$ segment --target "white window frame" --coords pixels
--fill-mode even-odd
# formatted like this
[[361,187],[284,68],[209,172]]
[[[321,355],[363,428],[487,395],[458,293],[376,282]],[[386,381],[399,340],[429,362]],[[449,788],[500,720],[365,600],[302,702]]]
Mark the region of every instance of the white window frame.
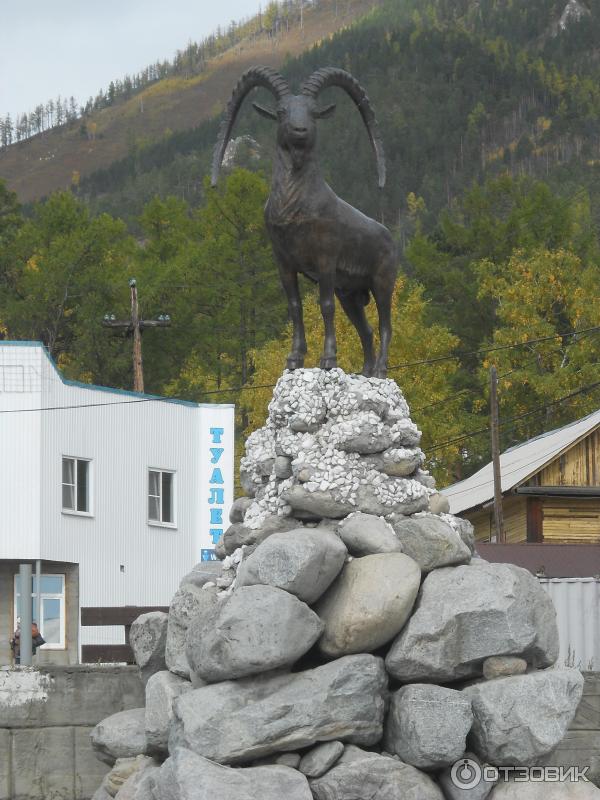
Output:
[[[59,643],[53,643],[47,642],[36,649],[53,650],[66,650],[66,637],[65,633],[66,617],[66,575],[62,573],[43,573],[40,578],[62,578],[62,593],[41,592],[40,605],[40,609],[42,618],[38,622],[39,629],[41,634],[44,639],[43,620],[43,601],[46,599],[56,599],[60,600],[60,639]],[[17,625],[17,581],[19,577],[19,573],[14,575],[13,604],[13,630],[15,630]],[[36,577],[34,573],[32,577],[34,591],[32,591],[32,609],[35,617],[35,605],[37,601],[37,596],[35,591],[36,585]]]
[[[146,489],[146,509],[148,525],[173,529],[177,529],[177,505],[176,500],[177,474],[176,470],[149,466],[147,470]],[[168,474],[172,476],[171,485],[171,511],[172,521],[168,522],[162,521],[163,512],[162,479],[162,474]],[[161,519],[157,520],[150,518],[149,498],[152,497],[158,497],[159,501],[160,515]],[[160,477],[159,481],[160,495],[150,495],[150,486],[149,484],[151,472],[159,473]]]
[[[60,465],[60,474],[61,478],[60,485],[60,502],[62,513],[66,515],[73,515],[81,517],[94,517],[93,496],[94,496],[93,487],[93,459],[69,455],[62,455]],[[65,508],[63,504],[63,487],[66,485],[74,485],[74,496],[75,504],[77,503],[78,485],[77,481],[78,477],[77,462],[81,462],[79,461],[88,463],[87,474],[87,489],[88,511],[82,511],[74,509]],[[75,484],[65,484],[63,480],[63,462],[66,460],[71,460],[75,462],[74,476]]]

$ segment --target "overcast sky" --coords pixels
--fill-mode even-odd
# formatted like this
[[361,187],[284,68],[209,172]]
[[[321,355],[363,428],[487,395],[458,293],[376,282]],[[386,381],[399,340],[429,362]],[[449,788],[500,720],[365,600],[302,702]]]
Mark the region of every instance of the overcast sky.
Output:
[[73,94],[79,103],[108,86],[111,80],[136,72],[154,61],[172,57],[176,49],[183,49],[189,40],[198,40],[215,30],[218,25],[227,26],[232,19],[238,20],[256,13],[261,0],[110,0],[0,0],[0,115],[28,112],[37,105],[59,95],[69,97]]

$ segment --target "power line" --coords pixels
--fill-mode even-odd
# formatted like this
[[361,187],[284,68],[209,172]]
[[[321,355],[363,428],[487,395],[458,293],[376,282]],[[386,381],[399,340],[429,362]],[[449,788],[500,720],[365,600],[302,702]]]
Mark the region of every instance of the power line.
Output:
[[[569,394],[531,410],[501,421],[500,422],[500,428],[504,426],[527,417],[545,412],[550,407],[554,406],[600,387],[600,381],[580,388]],[[444,442],[438,443],[426,448],[429,453],[447,446],[465,441],[476,436],[489,433],[489,427],[490,426],[466,433]]]
[[[450,360],[456,360],[463,356],[510,350],[559,338],[566,338],[600,331],[600,326],[595,326],[570,333],[558,333],[548,336],[527,340],[523,342],[469,351],[460,351],[454,354],[407,362],[388,368],[389,372],[411,367],[438,363]],[[231,388],[214,390],[203,392],[201,397],[225,393],[236,393],[270,388],[274,388],[277,384],[264,384],[260,385],[250,385]],[[453,399],[454,395],[447,399]],[[423,410],[419,408],[414,411]]]
[[163,402],[167,403],[174,402],[172,399],[159,397],[147,397],[128,401],[114,401],[103,403],[98,403],[78,404],[63,406],[58,406],[20,409],[8,409],[0,410],[0,414],[24,413],[67,410],[120,405],[130,405],[151,402]]
[[510,345],[505,345],[479,349],[470,351],[459,351],[452,355],[442,356],[410,362],[406,362],[389,368],[388,372],[411,367],[437,363],[449,360],[457,360],[461,357],[502,351],[513,349],[552,340],[559,338],[566,338],[580,335],[588,333],[600,331],[600,326],[595,326],[570,333],[558,333],[548,336],[528,340]]
[[444,398],[427,404],[416,408],[411,409],[411,413],[417,413],[424,410],[440,405],[444,403],[449,403],[458,398],[466,394],[474,394],[475,390],[473,389],[465,388],[454,394]]
[[[412,362],[408,362],[391,368],[387,371],[457,359],[462,355],[468,355],[512,349],[561,337],[570,337],[588,333],[600,331],[600,325],[567,334],[556,334],[519,343],[471,351],[464,351],[453,355],[443,356]],[[146,397],[127,401],[113,401],[105,403],[95,403],[22,409],[16,409],[0,410],[0,414],[66,410],[74,409],[133,404],[148,402],[174,402],[177,398],[159,397]],[[211,396],[227,393],[235,393],[274,388],[276,383],[251,385],[206,391],[201,393],[201,397]],[[475,393],[475,390],[466,388],[450,396],[423,406],[413,409],[413,414],[421,411],[452,400],[467,393]],[[454,443],[458,440],[468,438],[488,431],[487,428],[466,434],[454,440],[438,445],[434,445],[435,448]],[[547,404],[543,408],[562,402],[566,399],[589,390],[591,387],[584,387],[573,394]],[[519,419],[525,416],[539,412],[533,411],[512,419]],[[512,420],[507,420],[500,425],[506,424]],[[504,377],[513,371],[500,376]],[[598,384],[591,384],[592,388]]]

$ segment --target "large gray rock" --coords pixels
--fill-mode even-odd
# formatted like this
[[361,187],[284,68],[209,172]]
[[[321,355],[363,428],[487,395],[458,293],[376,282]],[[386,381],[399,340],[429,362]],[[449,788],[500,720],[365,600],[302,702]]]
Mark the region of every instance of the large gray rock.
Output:
[[192,620],[198,616],[202,617],[209,613],[213,605],[218,602],[216,586],[202,586],[198,587],[186,582],[177,592],[174,596],[170,606],[169,615],[165,656],[166,665],[170,671],[182,677],[189,679],[191,674],[186,652],[186,644],[187,632]]
[[438,782],[441,787],[447,800],[486,800],[495,786],[498,782],[498,775],[490,778],[485,770],[489,765],[484,764],[474,753],[466,752],[462,758],[453,765],[448,767],[438,775]]
[[363,411],[354,414],[350,417],[344,418],[332,425],[331,432],[340,450],[352,453],[358,453],[363,455],[381,452],[388,449],[392,443],[392,434],[389,426],[383,423],[376,413],[372,411]]
[[405,477],[412,476],[418,468],[422,465],[424,458],[423,452],[418,448],[392,447],[380,454],[365,457],[365,461],[370,464],[376,469],[392,477]]
[[147,682],[146,687],[145,728],[148,752],[166,753],[168,744],[168,730],[173,717],[172,707],[175,698],[184,692],[192,690],[192,683],[166,670],[154,674]]
[[344,750],[344,751],[337,763],[339,764],[346,763],[350,763],[361,760],[370,758],[378,754],[363,749],[353,744],[346,744]]
[[154,790],[160,771],[159,766],[154,763],[151,765],[145,766],[131,776],[123,785],[116,796],[117,800],[156,800],[156,795]]
[[221,574],[223,565],[218,562],[212,561],[198,562],[190,572],[183,577],[180,582],[179,588],[186,590],[201,590],[206,584],[215,582]]
[[297,768],[309,778],[318,778],[325,774],[340,758],[344,752],[344,744],[338,741],[332,741],[323,743],[318,745],[303,756]]
[[301,528],[287,532],[273,534],[265,541],[243,562],[238,570],[236,587],[260,584],[265,584],[287,591],[306,603],[312,604],[324,593],[341,570],[347,555],[346,548],[338,536],[326,530],[320,529]]
[[546,667],[554,663],[558,655],[558,636],[555,611],[551,600],[529,572],[511,564],[491,564],[475,559],[470,565],[439,569],[430,573],[423,583],[413,615],[392,646],[386,660],[386,667],[393,676],[405,683],[424,681],[446,682],[481,675],[483,661],[490,656],[505,654],[520,655],[535,666]]
[[323,632],[323,624],[319,618],[308,606],[293,595],[271,586],[257,585],[237,588],[228,599],[219,601],[205,617],[195,619],[188,630],[187,643],[187,658],[194,675],[209,683],[244,677],[291,665],[311,648]]
[[136,663],[140,669],[140,674],[144,685],[153,674],[166,669],[165,655],[168,621],[168,614],[158,611],[154,611],[139,616],[131,625],[129,641],[133,651]]
[[92,795],[92,800],[112,800],[112,795],[108,793],[105,787],[105,781],[104,779],[99,788],[95,791],[93,797]]
[[370,800],[444,800],[442,792],[429,776],[409,765],[386,756],[369,753],[369,757],[343,762],[343,757],[337,765],[322,777],[309,781],[314,800],[355,800],[366,797]]
[[131,776],[136,775],[148,765],[154,765],[153,759],[143,755],[135,757],[121,758],[117,759],[113,767],[103,780],[103,785],[106,791],[111,797],[115,797]]
[[341,519],[357,509],[348,501],[335,499],[330,492],[317,490],[311,492],[299,483],[282,493],[282,497],[291,507],[294,511],[307,512],[319,518]]
[[113,766],[118,758],[132,758],[146,753],[147,747],[144,722],[145,708],[139,708],[116,713],[103,720],[95,726],[90,735],[92,746],[99,760]]
[[404,687],[393,694],[385,727],[384,746],[387,751],[397,754],[404,762],[425,770],[437,770],[452,764],[464,754],[466,747],[466,738],[473,722],[470,699],[460,692],[431,684],[413,684]]
[[507,783],[500,783],[489,796],[489,800],[600,800],[600,790],[592,784],[584,782],[545,782]]
[[475,536],[473,524],[468,520],[449,514],[444,514],[443,519],[456,529],[464,543],[468,546],[473,555],[475,552]]
[[370,746],[381,740],[387,691],[387,680],[382,660],[373,656],[366,654],[346,657],[317,668],[299,673],[223,682],[192,691],[176,699],[169,743],[170,753],[182,746],[220,763],[243,764],[265,755],[311,746],[321,741],[340,740]]
[[351,555],[357,557],[375,554],[394,552],[402,552],[402,547],[392,528],[385,520],[380,517],[357,512],[344,519],[338,526],[338,534]]
[[469,563],[471,556],[471,552],[458,533],[449,525],[436,516],[429,514],[401,520],[395,523],[394,528],[395,533],[402,546],[403,551],[417,562],[424,573],[446,566]]
[[465,688],[463,692],[472,702],[474,721],[469,738],[469,746],[478,756],[494,765],[509,765],[522,766],[531,765],[559,744],[574,717],[582,695],[584,681],[580,671],[572,669],[552,669],[482,682]]
[[429,496],[429,511],[433,514],[446,514],[450,512],[450,504],[448,498],[437,492]]
[[112,800],[112,795],[107,792],[103,780],[100,786],[96,790],[92,796],[92,800]]
[[252,498],[246,497],[240,497],[235,500],[230,509],[229,516],[230,523],[234,524],[243,522],[246,512],[253,502]]
[[256,760],[252,762],[251,766],[256,766],[279,765],[297,769],[301,760],[301,756],[299,753],[289,752],[283,752],[285,753],[274,754]]
[[416,486],[421,486],[416,481],[405,479],[397,479],[390,478],[386,479],[393,482],[396,487],[404,482],[410,486],[412,493],[408,494],[400,493],[394,500],[384,503],[373,485],[362,483],[357,492],[356,510],[378,516],[387,516],[394,513],[406,516],[427,510],[429,506],[428,493],[424,490],[416,491]]
[[297,771],[285,766],[270,766],[233,769],[212,762],[186,749],[180,748],[166,761],[160,771],[157,783],[159,800],[282,800],[313,800],[306,778]]
[[315,610],[326,625],[319,647],[325,655],[334,657],[352,653],[371,652],[391,640],[403,627],[411,612],[418,593],[421,573],[416,563],[403,553],[385,553],[355,559],[346,565],[338,578],[317,604]]
[[292,458],[283,455],[275,457],[274,467],[273,467],[275,476],[280,480],[285,480],[292,476]]
[[220,542],[223,555],[230,555],[236,550],[244,545],[251,546],[259,544],[273,534],[289,530],[297,529],[299,525],[298,520],[276,515],[272,515],[265,518],[260,527],[254,528],[250,528],[240,523],[232,524],[225,532]]

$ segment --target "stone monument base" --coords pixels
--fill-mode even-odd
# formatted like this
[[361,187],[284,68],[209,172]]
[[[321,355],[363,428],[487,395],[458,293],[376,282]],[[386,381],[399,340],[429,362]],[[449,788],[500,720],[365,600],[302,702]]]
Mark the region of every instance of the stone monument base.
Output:
[[[340,800],[528,800],[544,793],[544,800],[600,798],[600,791],[588,783],[510,783],[511,769],[540,764],[563,739],[581,699],[583,679],[578,670],[557,668],[558,635],[553,604],[532,574],[514,565],[488,563],[477,557],[471,524],[450,515],[424,466],[419,431],[410,418],[408,406],[395,382],[344,374],[341,370],[304,369],[284,373],[275,389],[266,425],[249,437],[240,472],[247,496],[233,504],[231,525],[219,546],[222,564],[200,564],[183,580],[167,615],[148,615],[132,628],[132,643],[146,683],[146,708],[109,717],[95,729],[92,739],[102,760],[127,759],[114,768],[129,776],[116,796],[120,800]],[[95,800],[111,796],[108,778]]]

